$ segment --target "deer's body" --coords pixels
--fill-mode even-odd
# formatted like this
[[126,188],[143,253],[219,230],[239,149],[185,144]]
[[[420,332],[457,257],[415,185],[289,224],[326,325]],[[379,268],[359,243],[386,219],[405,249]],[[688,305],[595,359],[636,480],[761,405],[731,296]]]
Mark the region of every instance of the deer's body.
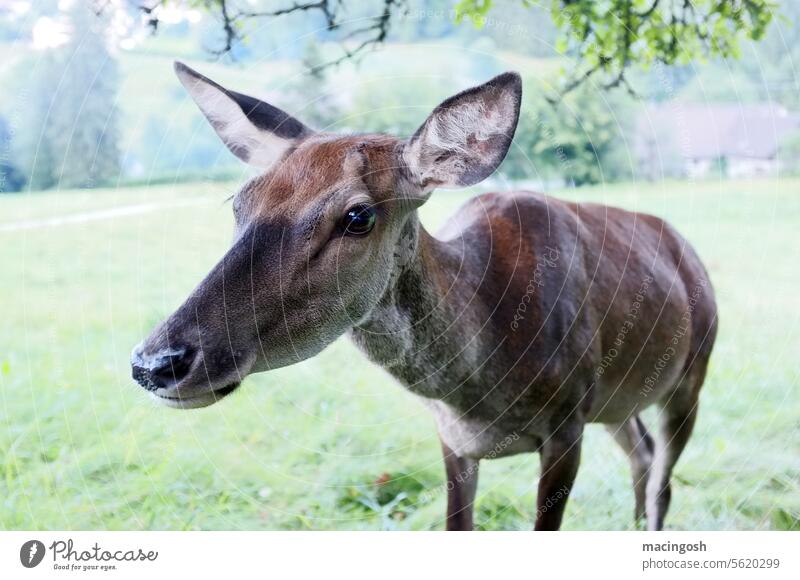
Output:
[[[132,353],[133,376],[159,401],[172,407],[191,408],[211,404],[236,389],[245,375],[291,364],[314,355],[344,333],[430,407],[436,417],[448,479],[447,529],[471,529],[479,460],[537,450],[541,458],[536,529],[557,529],[578,468],[584,424],[603,422],[631,460],[638,518],[646,515],[649,529],[661,529],[669,502],[671,472],[690,435],[716,330],[716,307],[705,269],[688,243],[660,218],[592,204],[574,204],[527,192],[486,194],[470,200],[434,238],[420,225],[416,211],[436,187],[457,187],[478,183],[498,166],[510,145],[520,108],[520,77],[508,73],[442,102],[412,138],[404,140],[384,135],[333,136],[315,133],[275,107],[223,88],[180,64],[176,72],[228,147],[241,158],[267,171],[247,184],[235,197],[236,241],[225,256],[182,306]],[[658,435],[652,439],[637,414],[652,403],[660,406]]]
[[[383,366],[410,391],[427,399],[436,416],[442,439],[457,454],[477,459],[488,455],[537,450],[549,434],[572,415],[584,422],[620,423],[679,387],[679,380],[699,355],[703,366],[708,354],[701,352],[715,318],[705,270],[685,240],[659,218],[592,204],[569,204],[542,195],[522,192],[482,195],[468,202],[434,239],[418,223],[410,224],[407,265],[369,317],[355,326],[351,336],[373,361]],[[689,313],[689,297],[699,289],[705,296],[682,334],[681,318]],[[512,446],[497,451],[500,443],[511,433],[521,438]],[[646,378],[658,370],[658,378],[648,390]],[[603,356],[613,361],[603,369]],[[656,370],[653,361],[664,360]],[[673,345],[672,334],[680,335]]]

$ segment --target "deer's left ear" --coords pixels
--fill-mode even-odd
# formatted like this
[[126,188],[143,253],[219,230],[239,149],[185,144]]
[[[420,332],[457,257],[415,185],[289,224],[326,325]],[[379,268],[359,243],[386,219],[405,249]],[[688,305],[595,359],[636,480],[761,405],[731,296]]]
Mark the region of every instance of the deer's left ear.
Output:
[[403,160],[412,177],[425,193],[436,187],[452,188],[473,185],[488,177],[502,162],[511,144],[518,121],[522,92],[521,77],[516,73],[508,72],[498,76],[484,84],[464,91],[446,100],[437,107],[425,122],[404,145]]
[[208,120],[218,135],[232,153],[250,165],[266,169],[282,158],[284,154],[300,140],[314,132],[296,119],[283,111],[267,103],[246,95],[228,90],[180,62],[175,62],[174,68],[179,79]]

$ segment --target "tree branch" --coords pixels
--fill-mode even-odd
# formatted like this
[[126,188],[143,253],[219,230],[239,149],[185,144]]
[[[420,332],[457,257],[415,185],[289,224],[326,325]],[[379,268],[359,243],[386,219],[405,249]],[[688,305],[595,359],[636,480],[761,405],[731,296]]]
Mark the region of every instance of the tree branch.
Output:
[[[729,56],[736,53],[739,37],[761,38],[771,19],[777,0],[713,0],[695,5],[692,0],[652,0],[639,11],[632,0],[610,0],[601,4],[584,0],[550,0],[554,20],[568,42],[568,52],[578,60],[573,72],[563,80],[559,99],[599,72],[604,78],[600,85],[605,88],[623,87],[634,93],[625,73],[633,64],[650,65],[657,63],[666,65],[703,56]],[[243,25],[250,21],[304,13],[320,14],[329,31],[340,30],[341,55],[322,63],[305,63],[314,74],[353,59],[385,42],[390,31],[393,18],[408,0],[369,0],[377,12],[356,25],[341,18],[344,5],[357,0],[281,0],[276,9],[253,8],[249,0],[182,0],[190,6],[200,6],[220,22],[223,36],[221,46],[211,52],[218,57],[228,53],[248,34]],[[159,12],[181,0],[128,0],[142,12],[148,25],[155,32],[159,27]],[[483,17],[492,4],[487,0],[462,0],[460,8],[468,18]],[[93,0],[100,10],[110,0]]]
[[[246,33],[241,30],[241,23],[252,20],[275,18],[301,12],[315,12],[323,16],[328,30],[335,30],[345,25],[338,19],[343,0],[312,0],[305,2],[295,1],[291,4],[274,10],[263,10],[241,9],[234,6],[232,0],[205,0],[202,6],[219,21],[223,33],[222,46],[211,51],[217,58],[230,53],[234,46],[246,37]],[[342,50],[342,56],[319,64],[308,64],[311,73],[317,74],[323,70],[355,58],[369,49],[374,48],[386,41],[391,27],[392,18],[395,12],[406,4],[406,0],[381,0],[381,8],[379,14],[368,18],[369,24],[346,32],[340,39]],[[159,26],[158,11],[171,0],[149,0],[145,2],[138,2],[137,7],[148,19],[148,24],[155,32]],[[355,47],[348,47],[346,42],[361,39]]]

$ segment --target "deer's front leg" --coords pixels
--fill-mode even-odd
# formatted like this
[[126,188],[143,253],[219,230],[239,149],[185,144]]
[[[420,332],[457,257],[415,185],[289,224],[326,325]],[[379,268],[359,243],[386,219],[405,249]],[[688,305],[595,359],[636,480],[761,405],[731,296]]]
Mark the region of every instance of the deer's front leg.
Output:
[[539,481],[537,499],[537,512],[535,526],[535,530],[559,530],[564,510],[576,476],[580,460],[580,450],[583,425],[571,425],[561,429],[546,439],[540,449],[541,463],[541,473]]
[[446,530],[451,531],[469,531],[473,529],[473,504],[477,488],[478,474],[478,460],[457,456],[447,445],[442,442],[442,447],[446,472],[447,508]]

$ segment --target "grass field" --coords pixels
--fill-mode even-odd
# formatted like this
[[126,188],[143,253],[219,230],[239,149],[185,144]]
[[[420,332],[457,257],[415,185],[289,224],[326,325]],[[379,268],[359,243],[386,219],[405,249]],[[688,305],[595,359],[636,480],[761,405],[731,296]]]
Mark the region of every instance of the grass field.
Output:
[[[444,510],[443,471],[433,422],[421,404],[368,362],[344,339],[304,364],[248,379],[240,391],[219,405],[192,412],[173,411],[152,404],[129,379],[128,353],[158,320],[173,310],[223,252],[231,237],[230,207],[222,203],[234,185],[214,184],[0,197],[0,529],[441,529]],[[695,244],[709,268],[720,305],[720,335],[703,395],[697,429],[677,469],[668,526],[675,529],[799,529],[800,525],[800,313],[798,306],[800,239],[800,180],[597,187],[558,195],[593,200],[655,213],[669,219]],[[566,529],[630,529],[633,506],[626,461],[601,426],[591,426],[586,433],[582,465],[565,520]],[[530,529],[534,510],[538,458],[530,454],[484,463],[475,518],[480,528]],[[424,210],[424,221],[435,227],[469,195],[438,192]],[[102,211],[88,216],[92,221],[42,221],[48,218]],[[134,206],[128,213],[107,210]]]

